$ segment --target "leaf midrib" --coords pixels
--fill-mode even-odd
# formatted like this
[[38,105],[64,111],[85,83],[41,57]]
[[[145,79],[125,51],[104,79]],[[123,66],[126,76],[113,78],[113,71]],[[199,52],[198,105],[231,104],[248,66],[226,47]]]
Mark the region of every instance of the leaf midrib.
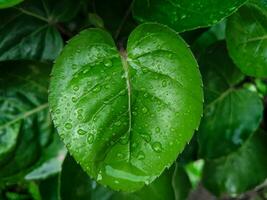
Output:
[[120,55],[122,63],[123,68],[125,72],[125,76],[127,88],[128,94],[128,109],[129,123],[129,127],[127,132],[129,135],[128,149],[129,149],[128,161],[130,161],[131,157],[131,132],[132,126],[131,103],[131,85],[130,81],[129,66],[127,60],[127,54],[125,50],[121,50],[120,53]]

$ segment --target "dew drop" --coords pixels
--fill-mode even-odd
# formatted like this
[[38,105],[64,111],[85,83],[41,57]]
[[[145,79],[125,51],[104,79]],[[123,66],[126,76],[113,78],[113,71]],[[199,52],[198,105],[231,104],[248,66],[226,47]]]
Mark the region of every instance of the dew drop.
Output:
[[55,113],[58,114],[60,114],[60,109],[56,109]]
[[102,175],[99,173],[97,176],[97,181],[101,181],[102,179]]
[[93,90],[93,92],[98,92],[102,89],[101,88],[100,86],[96,86]]
[[137,159],[141,160],[145,159],[145,155],[144,152],[140,151],[137,156]]
[[121,125],[121,121],[118,121],[113,124],[116,126],[120,126]]
[[159,127],[155,127],[157,128],[155,129],[158,134],[160,132],[160,128]]
[[155,152],[160,153],[162,151],[162,147],[161,143],[157,142],[154,142],[152,146],[152,148]]
[[150,135],[146,134],[141,134],[141,136],[146,142],[150,142],[151,140],[151,139]]
[[72,128],[72,124],[70,123],[66,123],[65,126],[66,129],[71,129]]
[[93,134],[89,134],[87,138],[87,142],[90,144],[92,144],[94,140],[94,135]]
[[76,97],[72,97],[72,101],[73,103],[77,102],[77,98]]
[[79,135],[85,135],[86,133],[87,132],[82,129],[79,129],[78,132]]
[[148,111],[149,110],[145,107],[143,107],[142,110],[143,113],[147,113]]
[[113,64],[111,60],[106,60],[105,59],[104,64],[106,67],[111,67]]
[[118,153],[117,156],[119,158],[123,158],[123,154],[122,153]]
[[164,80],[162,82],[162,87],[166,87],[167,86],[167,82],[168,81]]
[[79,89],[79,87],[78,86],[74,86],[73,89],[74,91],[78,91]]

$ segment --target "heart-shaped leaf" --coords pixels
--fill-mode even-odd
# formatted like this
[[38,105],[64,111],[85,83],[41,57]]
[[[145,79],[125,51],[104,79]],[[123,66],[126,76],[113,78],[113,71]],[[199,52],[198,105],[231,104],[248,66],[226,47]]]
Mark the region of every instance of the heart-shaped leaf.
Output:
[[106,32],[100,29],[93,29],[85,30],[71,40],[65,48],[53,67],[49,98],[53,119],[61,136],[70,152],[88,174],[99,182],[117,190],[134,191],[149,183],[161,174],[165,167],[170,166],[191,138],[194,131],[198,126],[202,112],[202,97],[201,78],[196,61],[185,43],[175,32],[164,26],[157,24],[143,24],[133,31],[128,40],[127,51],[121,49],[119,53],[111,36]]
[[133,15],[137,20],[142,22],[149,21],[154,21],[165,24],[169,26],[179,32],[209,26],[215,24],[221,20],[237,10],[246,0],[223,0],[223,4],[221,0],[192,0],[194,1],[186,0],[135,0],[133,11]]
[[0,0],[0,9],[5,8],[11,7],[16,5],[17,4],[21,3],[23,0]]
[[228,19],[226,30],[226,34],[227,44],[229,51],[230,55],[236,64],[240,69],[244,73],[250,76],[263,77],[267,77],[267,56],[266,52],[267,46],[267,5],[266,1],[254,0],[255,1],[250,1],[245,5],[239,9],[240,10]]
[[219,42],[207,49],[206,53],[201,56],[199,62],[203,78],[206,103],[204,111],[204,116],[201,122],[198,135],[200,147],[199,146],[200,155],[206,158],[214,158],[226,155],[239,148],[254,132],[258,127],[262,118],[263,112],[263,106],[259,95],[255,92],[250,91],[237,85],[244,79],[244,76],[233,63],[227,53],[225,42]]

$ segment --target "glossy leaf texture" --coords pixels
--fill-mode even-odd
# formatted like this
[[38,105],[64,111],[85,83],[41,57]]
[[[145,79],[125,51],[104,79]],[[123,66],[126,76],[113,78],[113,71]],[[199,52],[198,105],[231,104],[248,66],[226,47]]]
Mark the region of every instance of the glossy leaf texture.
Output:
[[63,0],[57,1],[45,0],[41,1],[37,0],[28,0],[14,8],[0,10],[0,16],[1,20],[0,29],[0,61],[25,59],[30,60],[43,60],[41,61],[53,60],[58,56],[63,46],[63,41],[61,36],[56,27],[56,23],[71,19],[76,13],[81,2],[72,0],[66,2]]
[[239,70],[235,66],[227,53],[225,42],[219,42],[207,49],[206,53],[201,56],[199,62],[204,84],[205,98],[204,116],[201,122],[198,135],[200,147],[199,148],[200,156],[207,158],[215,158],[226,155],[239,148],[254,132],[258,127],[261,121],[263,113],[263,106],[260,98],[258,94],[243,88],[240,84],[244,77]]
[[[173,179],[173,174],[176,173],[177,179],[176,183],[181,184],[177,182],[182,180],[179,175],[185,172],[180,169],[175,172],[173,167],[166,171],[150,185],[145,187],[138,191],[133,193],[128,193],[116,192],[102,186],[98,184],[87,176],[85,172],[82,169],[75,161],[71,156],[67,156],[64,162],[60,179],[60,196],[62,200],[81,200],[85,199],[92,200],[142,200],[146,199],[163,200],[174,200],[175,196],[172,183]],[[70,178],[69,174],[74,174],[76,175]],[[185,189],[187,185],[178,189]],[[72,186],[75,185],[75,187]]]
[[53,67],[49,99],[53,119],[58,131],[69,151],[86,172],[100,183],[107,185],[116,190],[133,191],[141,188],[144,184],[148,184],[161,174],[166,167],[170,166],[192,136],[194,131],[198,126],[202,112],[202,83],[197,64],[192,54],[182,39],[174,32],[165,26],[153,23],[140,25],[131,34],[128,39],[127,52],[121,49],[119,53],[110,35],[105,31],[98,29],[89,29],[82,32],[71,40],[65,48]]
[[227,194],[235,196],[242,193],[252,189],[262,183],[267,177],[267,173],[266,169],[267,163],[267,145],[266,147],[267,136],[265,132],[259,131],[250,138],[250,139],[245,142],[244,145],[237,150],[226,156],[218,159],[212,160],[207,161],[204,167],[203,178],[204,185],[211,191],[218,196],[223,196],[221,195]]
[[240,69],[244,73],[249,76],[262,77],[267,77],[267,51],[266,53],[267,45],[267,5],[266,1],[262,0],[253,0],[255,1],[250,1],[242,7],[232,16],[231,16],[227,22],[226,34],[227,44],[229,51],[230,55],[236,64]]
[[0,66],[0,183],[6,183],[17,177],[23,176],[31,170],[31,167],[39,162],[39,157],[41,157],[45,147],[49,145],[53,133],[54,133],[48,110],[47,96],[48,76],[50,71],[50,67],[44,64],[27,62],[3,62]]
[[150,0],[146,1],[142,0],[135,0],[133,10],[133,14],[136,19],[141,22],[145,22],[149,21],[158,22],[169,26],[179,32],[182,32],[187,30],[196,29],[200,27],[204,27],[212,25],[217,23],[221,20],[230,15],[237,10],[240,6],[246,2],[246,0],[225,0],[223,3],[219,0],[196,0],[192,1],[184,0]]
[[11,7],[12,7],[22,2],[24,0],[0,0],[0,9]]

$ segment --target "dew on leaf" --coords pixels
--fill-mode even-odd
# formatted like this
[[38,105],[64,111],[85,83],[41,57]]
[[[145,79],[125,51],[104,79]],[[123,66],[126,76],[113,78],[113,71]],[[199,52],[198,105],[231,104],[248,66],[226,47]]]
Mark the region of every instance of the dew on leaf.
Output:
[[92,144],[94,140],[94,135],[93,134],[89,134],[87,138],[87,142],[90,144]]
[[162,82],[162,87],[166,87],[167,86],[167,82],[168,81],[164,80]]
[[70,123],[65,123],[65,128],[67,129],[71,129],[72,128],[72,124]]
[[147,134],[143,134],[145,133],[141,134],[141,136],[146,142],[150,142],[151,140],[151,136]]
[[160,128],[159,127],[155,127],[157,128],[155,129],[158,134],[160,132]]
[[106,67],[111,67],[113,64],[111,60],[106,60],[105,59],[104,64]]
[[86,133],[87,132],[82,129],[79,129],[78,132],[79,135],[85,135]]
[[152,148],[155,152],[160,153],[162,151],[162,147],[161,143],[157,142],[155,142],[152,144]]
[[78,91],[79,90],[79,86],[74,86],[73,89],[74,91]]
[[145,107],[143,107],[142,110],[143,113],[147,113],[148,111],[149,110]]
[[77,97],[72,97],[72,101],[73,103],[77,102],[78,98],[77,100]]
[[137,159],[141,160],[145,159],[145,155],[143,151],[140,151],[137,156]]

